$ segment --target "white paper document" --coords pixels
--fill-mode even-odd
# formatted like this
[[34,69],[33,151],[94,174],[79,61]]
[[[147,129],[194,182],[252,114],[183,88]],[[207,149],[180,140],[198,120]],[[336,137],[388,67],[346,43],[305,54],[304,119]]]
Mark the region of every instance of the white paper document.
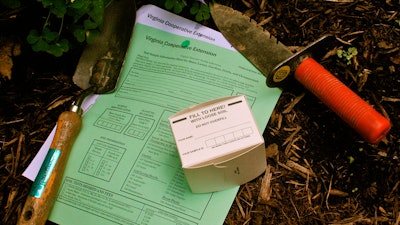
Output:
[[[173,114],[190,106],[218,98],[235,95],[245,95],[261,133],[264,129],[282,91],[266,87],[264,76],[239,53],[233,49],[220,33],[213,30],[151,5],[147,5],[138,10],[134,31],[117,88],[114,93],[99,96],[94,104],[83,117],[82,129],[73,147],[55,205],[49,220],[63,225],[98,224],[106,225],[127,224],[143,225],[147,224],[162,225],[174,224],[197,225],[213,225],[222,224],[237,193],[238,187],[218,192],[203,194],[193,194],[190,190],[185,178],[168,119]],[[33,179],[42,160],[38,156],[25,174]],[[40,154],[44,156],[47,149],[43,147]]]

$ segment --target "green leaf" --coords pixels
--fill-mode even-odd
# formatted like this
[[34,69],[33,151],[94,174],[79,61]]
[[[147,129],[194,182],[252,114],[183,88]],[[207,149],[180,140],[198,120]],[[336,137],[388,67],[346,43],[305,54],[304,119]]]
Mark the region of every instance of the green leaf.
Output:
[[42,32],[42,37],[43,37],[45,41],[50,42],[57,40],[59,38],[59,34],[56,32],[54,32],[47,28],[44,28]]
[[83,0],[75,0],[73,3],[69,4],[69,8],[68,6],[66,15],[71,16],[73,19],[73,23],[76,23],[85,15],[91,10],[91,1]]
[[167,10],[169,10],[173,9],[173,8],[175,4],[175,0],[166,0],[165,4],[164,5]]
[[70,48],[69,43],[70,42],[66,39],[62,39],[58,44],[58,45],[63,51],[64,52],[68,52],[69,50],[69,46]]
[[41,0],[42,4],[44,8],[47,8],[53,5],[53,0]]
[[44,40],[40,39],[39,41],[32,45],[32,47],[33,51],[38,52],[43,51],[47,51],[50,47],[50,45],[46,42]]
[[209,20],[211,18],[211,14],[209,13],[207,13],[203,15],[203,20]]
[[197,2],[193,2],[193,3],[190,9],[190,13],[193,15],[195,15],[199,12],[200,8],[199,3]]
[[40,37],[39,32],[36,30],[34,29],[30,31],[27,37],[27,42],[32,45],[33,44],[39,41]]
[[206,13],[207,11],[209,14],[210,11],[209,6],[205,4],[200,4],[201,6],[200,7],[201,11],[202,11]]
[[62,49],[55,45],[51,46],[50,47],[46,52],[55,56],[58,57],[62,56],[63,52],[63,50]]
[[53,0],[53,7],[50,7],[50,12],[56,15],[57,17],[62,18],[66,14],[67,10],[67,5],[65,4],[65,0]]
[[89,4],[90,6],[90,1],[86,0],[76,0],[74,1],[70,4],[69,5],[70,8],[76,9],[80,9],[84,8],[88,9]]
[[107,1],[101,0],[93,0],[91,1],[92,7],[97,8],[102,8],[103,11],[104,9]]
[[351,63],[352,58],[356,56],[358,53],[357,48],[355,47],[349,47],[347,51],[340,49],[336,53],[338,57],[342,59],[343,61],[347,62],[347,65],[350,65]]
[[203,17],[201,13],[197,13],[195,17],[195,20],[199,22],[202,21],[203,21]]
[[200,22],[203,21],[210,19],[210,13],[204,12],[199,12],[196,16],[196,21]]
[[339,49],[339,51],[338,49],[336,53],[339,58],[342,58],[343,56],[343,52],[345,52],[341,49]]
[[101,26],[103,21],[104,10],[105,8],[104,1],[102,0],[93,0],[92,2],[91,9],[87,14],[91,17],[92,21],[93,21],[99,26]]
[[92,31],[87,31],[86,34],[86,39],[87,43],[92,43],[100,34],[101,33],[97,30],[90,30]]
[[191,7],[190,12],[193,15],[195,15],[195,20],[199,22],[210,19],[210,13],[209,8],[206,4],[202,4],[198,2],[194,2]]
[[58,57],[62,56],[65,51],[66,53],[69,49],[69,43],[66,39],[62,39],[60,42],[49,45],[49,47],[46,51],[46,52],[55,56]]
[[173,10],[175,14],[180,14],[185,6],[185,4],[181,2],[177,2],[174,6],[174,9]]
[[86,34],[85,36],[86,30],[82,29],[75,29],[73,32],[73,34],[79,43],[80,42],[84,42],[86,38]]
[[93,29],[94,29],[98,28],[98,24],[89,19],[86,19],[83,24],[84,24],[84,28],[88,30]]

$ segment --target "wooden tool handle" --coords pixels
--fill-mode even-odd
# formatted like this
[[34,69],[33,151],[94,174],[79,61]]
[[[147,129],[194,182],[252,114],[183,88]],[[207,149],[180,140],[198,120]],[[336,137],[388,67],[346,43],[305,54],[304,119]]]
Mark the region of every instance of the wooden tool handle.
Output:
[[370,143],[375,144],[379,143],[386,135],[389,131],[391,126],[390,121],[380,114],[372,107],[346,86],[322,66],[312,58],[307,58],[298,66],[294,74],[295,78],[332,110],[336,113],[348,124],[354,129],[366,140]]
[[72,146],[81,128],[82,122],[81,117],[76,112],[66,111],[61,114],[58,119],[56,132],[49,151],[35,180],[26,201],[21,214],[19,218],[18,225],[44,225],[47,220],[55,201],[62,178],[66,163]]

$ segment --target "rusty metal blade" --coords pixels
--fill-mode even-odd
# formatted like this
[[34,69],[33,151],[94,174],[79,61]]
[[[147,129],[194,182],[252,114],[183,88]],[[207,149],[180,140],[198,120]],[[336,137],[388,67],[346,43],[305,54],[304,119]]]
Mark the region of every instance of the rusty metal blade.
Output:
[[212,4],[210,7],[210,11],[213,19],[218,28],[225,38],[255,66],[259,69],[262,74],[267,77],[272,70],[281,62],[293,55],[291,51],[268,32],[269,31],[264,30],[248,17],[237,11],[236,11],[229,7],[218,4]]

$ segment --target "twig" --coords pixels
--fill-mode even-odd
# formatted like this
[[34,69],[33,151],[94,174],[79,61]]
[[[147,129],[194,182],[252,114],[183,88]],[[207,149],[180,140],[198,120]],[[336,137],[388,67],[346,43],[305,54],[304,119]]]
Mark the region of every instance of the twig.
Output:
[[21,133],[19,137],[18,145],[16,154],[14,158],[12,174],[14,178],[16,177],[19,163],[20,158],[21,154],[22,144],[25,138],[25,136]]
[[247,218],[246,217],[246,214],[245,213],[238,197],[235,197],[235,201],[238,206],[238,207],[243,219]]
[[295,98],[286,108],[282,113],[285,114],[290,112],[301,99],[305,96],[305,92],[303,92],[303,93]]
[[308,19],[300,25],[300,27],[304,27],[306,24],[314,19],[320,15],[316,15]]
[[399,225],[400,221],[400,213],[397,217],[396,221],[394,225]]
[[299,164],[294,162],[295,161],[288,160],[285,165],[292,169],[297,173],[303,177],[303,178],[307,179],[307,176],[310,176],[315,177],[315,174],[310,171],[310,170]]
[[8,125],[21,122],[26,121],[23,119],[20,119],[16,120],[5,122],[0,123],[0,127],[2,125]]
[[300,215],[296,207],[296,206],[293,201],[291,197],[290,200],[290,201],[295,210],[296,214],[298,218],[299,219],[300,219]]
[[271,166],[269,165],[267,165],[266,171],[263,178],[261,183],[260,190],[258,198],[258,203],[263,204],[265,204],[269,199],[270,201],[271,193],[272,193],[271,184],[272,174],[270,170],[271,170]]
[[328,190],[326,200],[325,201],[327,209],[330,210],[329,207],[329,200],[328,202],[330,194],[332,185],[332,181],[333,177],[332,176],[330,181]]

